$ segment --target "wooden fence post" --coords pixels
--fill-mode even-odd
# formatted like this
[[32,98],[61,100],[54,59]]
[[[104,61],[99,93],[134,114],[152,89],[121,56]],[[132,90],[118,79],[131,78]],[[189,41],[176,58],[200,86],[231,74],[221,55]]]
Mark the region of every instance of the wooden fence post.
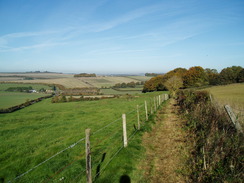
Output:
[[140,120],[139,109],[139,105],[137,105],[137,114],[138,126],[138,130],[140,130]]
[[165,100],[168,100],[168,94],[165,94]]
[[123,137],[124,147],[127,147],[128,144],[127,139],[126,123],[126,114],[122,114],[123,128]]
[[211,94],[209,95],[211,103],[213,103],[212,96]]
[[162,102],[166,101],[165,100],[165,96],[166,95],[162,94]]
[[156,100],[154,96],[154,101],[155,113],[157,109],[156,103]]
[[147,102],[145,100],[145,109],[146,121],[148,121],[148,115]]
[[224,107],[233,124],[234,124],[236,129],[238,133],[241,132],[239,133],[243,133],[242,127],[241,126],[232,110],[230,106],[229,105],[225,105]]
[[206,162],[205,152],[204,145],[202,149],[203,153],[203,168],[206,170],[207,169]]
[[150,100],[150,108],[151,112],[150,110],[152,116],[153,112],[153,103],[151,97]]
[[86,137],[86,173],[87,183],[92,183],[92,176],[91,163],[91,159],[90,144],[90,129],[86,129],[85,131]]

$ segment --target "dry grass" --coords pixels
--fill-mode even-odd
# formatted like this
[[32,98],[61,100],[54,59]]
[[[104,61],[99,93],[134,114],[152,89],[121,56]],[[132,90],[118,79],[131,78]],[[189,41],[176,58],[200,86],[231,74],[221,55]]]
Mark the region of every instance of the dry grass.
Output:
[[223,107],[225,105],[230,105],[236,115],[238,116],[239,120],[242,124],[243,126],[244,122],[244,85],[243,83],[241,84],[233,84],[221,86],[217,86],[213,87],[207,89],[213,96],[215,102],[217,102],[219,106]]
[[144,171],[144,175],[143,180],[146,182],[150,182],[154,183],[163,182],[173,183],[177,182],[180,183],[188,181],[187,177],[186,158],[187,160],[189,150],[187,148],[189,147],[186,142],[186,132],[181,128],[183,127],[182,120],[175,114],[176,108],[174,105],[173,100],[171,100],[169,105],[162,111],[159,112],[157,116],[157,123],[151,132],[145,134],[143,138],[143,142],[146,149],[146,160],[142,163],[141,167]]
[[[29,80],[20,80],[20,78],[13,77],[13,81],[10,77],[0,77],[1,81],[11,82],[32,83],[54,84],[62,85],[66,88],[73,88],[92,87],[98,87],[96,88],[109,87],[116,85],[114,84],[121,83],[138,82],[138,80],[127,77],[104,76],[92,77],[80,77],[74,78],[73,75],[53,74],[37,74],[33,74],[33,78],[34,76],[40,79]],[[41,79],[42,78],[49,78],[47,79]],[[27,76],[27,75],[28,74],[24,75]],[[59,78],[57,77],[60,76]]]
[[46,79],[50,79],[65,78],[69,78],[74,76],[71,74],[67,74],[51,73],[0,73],[0,77],[4,77],[2,79],[5,77],[6,77],[12,78],[13,81],[17,78],[12,76],[18,76],[16,77],[21,78],[28,77],[42,79],[40,78]]

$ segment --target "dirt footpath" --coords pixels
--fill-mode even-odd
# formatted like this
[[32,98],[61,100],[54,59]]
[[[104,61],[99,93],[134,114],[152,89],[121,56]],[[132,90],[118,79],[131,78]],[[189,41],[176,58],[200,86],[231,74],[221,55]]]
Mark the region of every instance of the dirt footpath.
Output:
[[181,120],[177,114],[177,108],[174,104],[176,103],[172,98],[166,106],[162,107],[162,109],[158,111],[156,118],[156,123],[153,127],[152,132],[146,133],[143,137],[143,144],[146,149],[146,157],[145,161],[141,163],[140,168],[144,173],[143,177],[140,182],[157,183],[181,183],[188,182],[187,175],[188,169],[187,171],[186,161],[188,157],[189,153],[188,143],[187,143],[185,130],[183,129],[184,125],[184,121]]

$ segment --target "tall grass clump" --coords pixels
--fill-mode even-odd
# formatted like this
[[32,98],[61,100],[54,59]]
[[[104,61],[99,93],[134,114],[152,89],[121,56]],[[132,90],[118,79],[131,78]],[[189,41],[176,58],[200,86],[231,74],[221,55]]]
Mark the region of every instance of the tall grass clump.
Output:
[[243,134],[238,134],[234,126],[230,121],[224,109],[219,107],[211,102],[208,92],[204,91],[182,90],[178,94],[177,102],[180,107],[180,111],[187,119],[187,127],[189,128],[193,145],[192,156],[189,161],[192,168],[191,177],[192,182],[244,182],[243,169],[243,156],[244,152],[243,145]]

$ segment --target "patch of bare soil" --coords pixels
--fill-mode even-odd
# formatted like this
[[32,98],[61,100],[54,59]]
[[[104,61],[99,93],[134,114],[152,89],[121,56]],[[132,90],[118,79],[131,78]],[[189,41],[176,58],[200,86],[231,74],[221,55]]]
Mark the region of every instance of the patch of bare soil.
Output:
[[143,177],[140,182],[161,183],[180,183],[189,182],[187,176],[188,169],[187,166],[187,160],[189,153],[189,145],[187,141],[187,136],[186,132],[183,128],[184,126],[184,122],[177,114],[177,106],[173,105],[176,103],[172,98],[167,105],[158,111],[156,118],[156,123],[151,131],[143,136],[143,144],[146,149],[146,159],[140,164],[140,168],[143,173]]

